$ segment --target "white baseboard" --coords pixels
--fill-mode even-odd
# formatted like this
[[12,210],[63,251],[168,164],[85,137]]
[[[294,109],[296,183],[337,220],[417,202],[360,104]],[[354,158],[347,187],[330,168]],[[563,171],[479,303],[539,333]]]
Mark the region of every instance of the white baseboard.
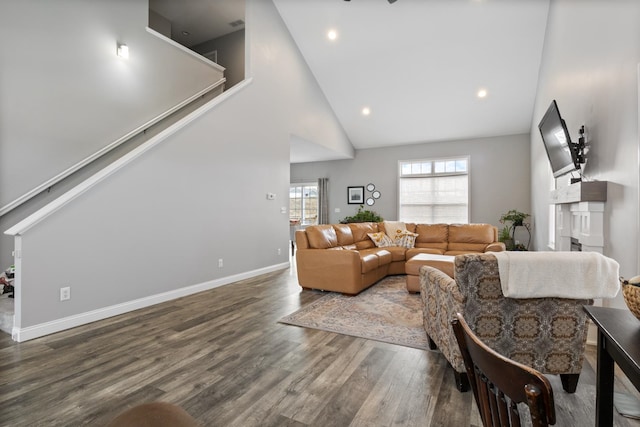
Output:
[[86,324],[157,304],[215,288],[235,282],[264,274],[289,268],[290,264],[286,262],[259,269],[246,272],[186,287],[173,290],[159,294],[126,302],[103,308],[23,328],[13,327],[12,332],[12,340],[21,342],[37,338]]

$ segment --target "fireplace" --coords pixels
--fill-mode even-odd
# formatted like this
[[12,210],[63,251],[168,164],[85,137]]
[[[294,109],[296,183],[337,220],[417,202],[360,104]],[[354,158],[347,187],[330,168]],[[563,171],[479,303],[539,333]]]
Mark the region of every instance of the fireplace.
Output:
[[551,203],[556,204],[555,239],[555,251],[582,251],[603,253],[604,245],[604,213],[606,198],[606,182],[595,181],[577,183],[551,191]]
[[582,250],[582,245],[578,239],[572,237],[570,240],[570,251],[576,251],[581,252]]

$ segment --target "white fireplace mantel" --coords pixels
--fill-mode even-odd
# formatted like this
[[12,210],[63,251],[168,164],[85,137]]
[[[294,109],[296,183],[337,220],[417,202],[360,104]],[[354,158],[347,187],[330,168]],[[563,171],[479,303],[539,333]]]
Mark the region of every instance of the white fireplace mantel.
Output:
[[551,203],[556,205],[556,238],[555,251],[570,251],[572,238],[582,245],[582,250],[603,253],[604,241],[604,213],[607,191],[607,181],[592,181],[575,183],[551,192]]

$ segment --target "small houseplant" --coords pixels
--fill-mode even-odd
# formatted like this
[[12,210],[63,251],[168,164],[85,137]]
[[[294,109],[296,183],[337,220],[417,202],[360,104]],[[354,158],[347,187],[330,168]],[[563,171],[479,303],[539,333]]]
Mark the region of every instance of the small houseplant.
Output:
[[504,243],[507,249],[509,249],[512,245],[513,247],[513,241],[511,236],[510,227],[506,226],[500,230],[498,241]]
[[369,210],[363,210],[364,206],[360,205],[356,214],[355,215],[346,217],[339,222],[344,224],[348,223],[374,222],[382,222],[383,218],[373,211]]
[[507,250],[526,251],[527,247],[519,243],[516,244],[515,237],[515,233],[516,227],[525,225],[524,220],[531,215],[514,209],[512,209],[501,215],[500,220],[499,218],[500,223],[505,224],[499,235],[499,241],[504,242]]
[[502,214],[499,221],[504,224],[508,222],[512,222],[512,226],[522,226],[526,218],[530,216],[528,213],[524,213],[513,209],[506,213]]

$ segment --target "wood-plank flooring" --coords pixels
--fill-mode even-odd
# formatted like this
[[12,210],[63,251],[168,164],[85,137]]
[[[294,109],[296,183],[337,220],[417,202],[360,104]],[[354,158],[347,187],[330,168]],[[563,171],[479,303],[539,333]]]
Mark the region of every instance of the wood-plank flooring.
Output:
[[[300,290],[292,268],[233,284],[24,343],[14,343],[7,334],[0,334],[0,426],[101,426],[128,407],[147,401],[162,400],[180,405],[206,426],[481,426],[471,393],[460,393],[455,389],[452,372],[439,352],[420,350],[276,323],[278,319],[321,297],[321,292]],[[576,395],[565,394],[557,377],[550,377],[554,388],[559,426],[594,426],[595,401],[594,352],[590,347]],[[639,422],[615,414],[615,426],[639,426]],[[617,390],[635,389],[619,375]]]

